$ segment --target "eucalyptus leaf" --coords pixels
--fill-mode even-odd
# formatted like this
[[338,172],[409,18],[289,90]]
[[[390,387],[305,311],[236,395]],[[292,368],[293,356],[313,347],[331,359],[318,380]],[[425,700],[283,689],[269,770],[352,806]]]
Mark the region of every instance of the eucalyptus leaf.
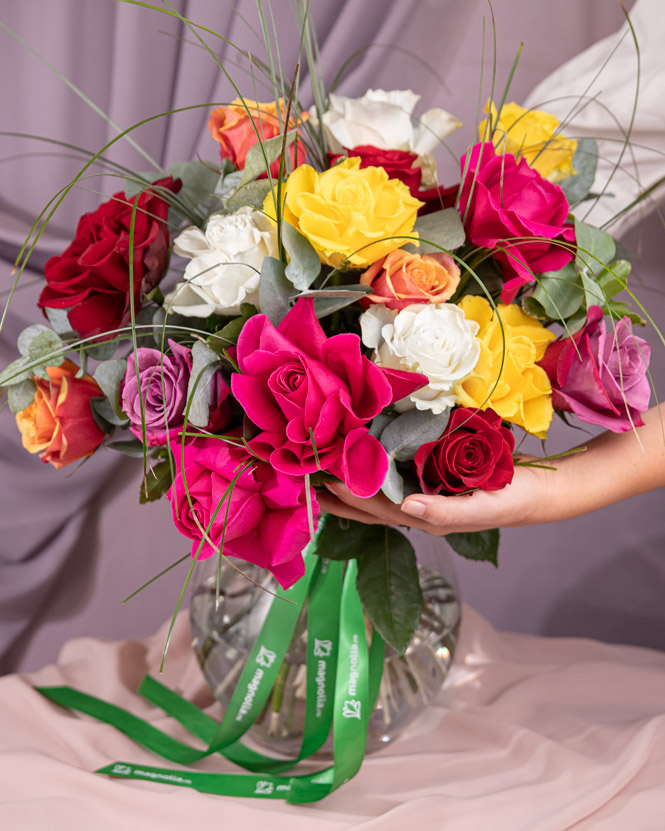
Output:
[[156,181],[163,177],[163,173],[159,171],[150,171],[137,173],[135,177],[129,178],[125,178],[124,183],[124,193],[126,198],[130,199],[134,197],[140,192],[145,189],[147,185]]
[[27,356],[31,362],[38,362],[43,366],[60,366],[64,361],[64,345],[60,337],[49,328],[45,331],[41,332],[31,339],[27,348]]
[[215,164],[195,160],[184,162],[177,162],[170,166],[170,174],[175,179],[180,179],[183,184],[179,196],[195,206],[204,216],[210,213],[211,202],[214,198],[214,192],[220,176],[218,169]]
[[531,296],[533,300],[539,303],[543,311],[543,316],[553,320],[564,320],[580,309],[584,303],[585,293],[580,274],[573,264],[569,264],[556,272],[547,272],[540,275]]
[[211,380],[218,368],[219,359],[217,353],[202,341],[196,340],[193,345],[191,352],[192,358],[192,365],[187,394],[187,399],[189,403],[189,411],[188,420],[194,427],[206,428],[209,422],[209,410],[211,399]]
[[435,441],[441,437],[447,425],[449,418],[449,409],[439,414],[435,414],[430,410],[420,410],[414,409],[401,414],[384,429],[380,437],[380,441],[390,458],[400,461],[408,461],[413,459],[416,452],[425,443]]
[[120,390],[127,368],[127,360],[117,359],[102,362],[96,367],[93,377],[108,400],[115,416],[120,419],[126,418],[120,406]]
[[289,255],[290,260],[285,269],[285,275],[293,284],[296,289],[305,290],[315,281],[321,270],[321,262],[318,254],[308,239],[289,223],[282,221],[281,227],[282,242]]
[[606,299],[601,288],[593,278],[584,270],[581,274],[581,278],[585,294],[585,304],[587,309],[594,305],[599,306],[602,308],[606,301]]
[[[281,134],[273,138],[257,142],[251,146],[246,156],[242,177],[240,182],[240,186],[244,186],[266,171],[266,158],[269,166],[280,157],[284,138]],[[293,141],[296,135],[296,129],[292,129],[287,132],[286,147],[288,148]]]
[[608,267],[597,276],[597,283],[601,288],[606,298],[610,299],[627,288],[627,279],[631,270],[631,263],[627,260],[617,260],[607,266]]
[[594,274],[600,274],[604,269],[604,265],[610,262],[615,256],[616,248],[613,238],[606,232],[588,225],[575,217],[575,232],[577,251],[575,263],[582,270],[587,269]]
[[265,199],[271,188],[269,180],[265,179],[260,179],[236,188],[227,198],[225,203],[228,210],[234,211],[244,206],[250,207],[256,210],[262,210]]
[[[33,340],[39,335],[45,333],[53,333],[52,329],[43,324],[33,324],[22,330],[17,339],[17,346],[20,354],[27,357],[29,347]],[[61,341],[59,337],[57,341]]]
[[376,438],[380,438],[381,434],[388,424],[393,420],[393,416],[386,413],[380,413],[374,417],[369,428],[369,433]]
[[104,361],[112,359],[118,347],[118,342],[113,340],[95,343],[85,347],[85,354],[90,358],[97,361]]
[[172,471],[170,462],[167,460],[159,463],[147,471],[145,481],[141,483],[139,494],[139,503],[143,504],[157,500],[166,494],[173,481]]
[[396,529],[384,526],[368,526],[376,531],[373,538],[358,561],[357,589],[363,606],[377,631],[387,643],[400,655],[404,653],[418,624],[423,606],[423,600],[419,582],[415,551],[409,540]]
[[490,562],[498,567],[498,555],[499,533],[498,529],[489,529],[484,531],[461,533],[450,533],[445,537],[450,546],[459,554],[467,559]]
[[[354,284],[350,284],[338,288],[307,290],[301,292],[297,297],[326,298],[349,298],[353,301],[372,293],[372,289],[370,285]],[[288,274],[288,266],[287,268],[287,276]]]
[[48,307],[44,310],[53,330],[60,336],[70,336],[75,334],[75,333],[68,319],[68,310],[64,309],[48,308]]
[[120,416],[116,415],[108,399],[97,397],[90,400],[92,413],[96,423],[105,432],[109,432],[113,426],[125,427],[129,424],[129,420],[124,413]]
[[[413,253],[425,254],[432,253],[440,253],[440,247],[450,251],[457,249],[466,242],[464,229],[459,211],[454,208],[448,208],[422,216],[417,219],[413,230],[418,233],[421,241],[419,247],[412,243],[404,244],[404,248]],[[434,245],[427,244],[431,241]]]
[[394,460],[390,458],[388,471],[380,490],[395,504],[401,504],[404,498],[404,481],[401,475],[397,469]]
[[353,296],[341,297],[315,297],[313,302],[315,314],[318,319],[324,318],[357,301],[362,294],[358,293]]
[[259,285],[259,306],[261,310],[276,327],[291,309],[290,297],[293,293],[293,286],[285,275],[285,266],[279,259],[267,257],[263,260]]
[[24,356],[14,361],[3,370],[0,374],[0,386],[6,386],[19,384],[32,377],[35,373],[34,368],[32,368],[30,360]]
[[8,387],[8,405],[11,412],[16,413],[24,409],[34,402],[36,387],[35,383],[30,378],[21,382]]
[[598,159],[598,150],[596,141],[592,138],[582,138],[577,140],[577,146],[572,161],[573,168],[577,173],[558,182],[559,186],[563,191],[571,208],[586,198],[590,191],[595,177]]

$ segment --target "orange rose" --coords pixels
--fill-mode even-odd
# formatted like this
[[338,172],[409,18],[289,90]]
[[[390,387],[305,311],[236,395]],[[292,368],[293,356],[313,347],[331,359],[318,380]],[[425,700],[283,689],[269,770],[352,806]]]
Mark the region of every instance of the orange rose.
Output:
[[[227,106],[221,106],[210,112],[209,129],[213,139],[219,142],[221,146],[220,150],[222,158],[229,158],[238,169],[243,169],[248,151],[258,142],[257,130],[263,141],[280,135],[280,124],[277,106],[274,102],[258,102],[247,99],[242,103],[241,99],[237,98]],[[290,147],[292,168],[305,161],[305,150],[301,142],[295,140]],[[279,171],[279,158],[271,166],[271,176],[277,176]],[[284,100],[280,98],[279,102],[283,124],[285,116]],[[289,127],[294,128],[297,122],[292,116]]]
[[22,435],[23,446],[31,453],[39,453],[43,463],[51,462],[57,469],[92,454],[106,436],[93,419],[89,399],[104,396],[92,377],[76,378],[77,366],[70,361],[65,361],[60,367],[46,367],[49,379],[34,378],[37,389],[34,402],[16,414],[17,425]]
[[362,299],[365,305],[367,301],[383,304],[388,308],[398,310],[415,303],[443,303],[452,297],[460,281],[460,270],[453,258],[444,252],[426,255],[412,254],[402,249],[397,249],[371,265],[360,278],[360,283],[372,287],[373,293]]

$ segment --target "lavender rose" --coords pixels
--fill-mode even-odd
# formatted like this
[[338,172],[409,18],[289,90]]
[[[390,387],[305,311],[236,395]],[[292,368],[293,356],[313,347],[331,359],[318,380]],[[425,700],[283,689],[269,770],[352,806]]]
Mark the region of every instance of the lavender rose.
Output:
[[647,372],[650,355],[650,346],[646,341],[633,334],[630,320],[626,316],[616,323],[615,330],[608,333],[601,308],[593,305],[588,311],[585,328],[570,338],[558,339],[549,346],[540,365],[547,373],[552,385],[552,402],[556,409],[571,412],[584,421],[601,426],[613,432],[622,432],[642,424],[641,413],[648,409],[650,394],[650,388]]
[[[187,392],[192,366],[191,350],[169,339],[169,347],[172,354],[163,354],[160,350],[144,347],[137,348],[139,376],[143,401],[143,417],[145,424],[146,445],[151,446],[167,444],[167,424],[169,438],[174,439],[182,430],[187,400]],[[141,403],[136,375],[134,353],[128,359],[121,397],[122,407],[130,420],[130,431],[142,439],[142,422]],[[216,372],[212,382],[209,430],[221,429],[229,423],[230,417],[229,391],[220,374]]]

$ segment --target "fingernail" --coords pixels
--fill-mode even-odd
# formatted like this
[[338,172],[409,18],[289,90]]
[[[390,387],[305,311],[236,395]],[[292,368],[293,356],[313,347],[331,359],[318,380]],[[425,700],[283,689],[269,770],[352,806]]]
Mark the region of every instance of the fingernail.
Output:
[[415,500],[409,500],[402,503],[401,509],[403,512],[416,517],[423,517],[426,511],[426,506],[422,502]]

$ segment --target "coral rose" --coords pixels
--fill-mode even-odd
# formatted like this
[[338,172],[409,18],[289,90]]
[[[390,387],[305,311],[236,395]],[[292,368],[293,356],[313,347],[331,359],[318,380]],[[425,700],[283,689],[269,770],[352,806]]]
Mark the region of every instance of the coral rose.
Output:
[[451,299],[460,281],[460,270],[453,258],[444,252],[427,255],[412,254],[399,248],[373,264],[360,278],[360,283],[372,287],[373,293],[363,298],[361,303],[366,309],[369,302],[382,304],[391,309],[400,310],[413,303],[441,303]]
[[586,327],[571,338],[561,338],[549,346],[540,364],[547,373],[552,384],[554,405],[557,409],[574,413],[582,420],[615,432],[622,432],[643,424],[640,414],[648,408],[651,393],[648,375],[650,344],[633,334],[631,321],[626,317],[616,322],[613,333],[608,333],[602,311],[597,305],[588,309]]
[[419,481],[424,493],[431,494],[456,494],[476,489],[487,490],[500,490],[512,481],[514,470],[512,454],[515,444],[512,432],[502,425],[502,420],[493,410],[477,411],[465,408],[456,408],[452,412],[447,426],[443,434],[438,440],[421,445],[415,455],[414,462]]
[[87,375],[82,378],[75,378],[78,368],[73,362],[67,360],[59,367],[46,367],[48,379],[34,378],[36,392],[34,401],[16,414],[16,421],[22,436],[23,447],[31,453],[39,453],[42,461],[59,468],[92,454],[101,443],[105,434],[97,425],[91,412],[90,399],[104,395],[93,379]]
[[[496,154],[491,142],[473,146],[461,193],[460,208],[468,241],[475,245],[493,250],[493,256],[501,266],[504,282],[501,300],[505,303],[511,302],[522,285],[532,282],[535,275],[559,270],[573,258],[574,228],[567,224],[569,205],[561,188],[545,179],[522,158],[518,163],[512,154]],[[461,162],[463,176],[468,158],[463,156]]]
[[[157,191],[147,190],[128,200],[122,191],[93,212],[81,217],[74,240],[62,255],[50,258],[45,265],[46,286],[40,295],[39,306],[43,308],[67,309],[71,328],[82,337],[105,334],[125,325],[130,320],[130,295],[129,244],[132,208],[138,197],[134,226],[133,247],[133,267],[134,309],[139,310],[142,296],[154,288],[163,277],[169,262],[169,234],[167,222],[168,205]],[[170,177],[152,184],[175,192],[180,190],[181,182]]]
[[[227,106],[221,106],[210,112],[209,127],[212,138],[220,143],[220,151],[222,159],[227,158],[239,169],[244,169],[247,153],[259,140],[266,141],[281,134],[279,112],[275,102],[260,102],[237,98]],[[303,163],[306,157],[303,144],[296,140],[289,146],[292,168]],[[272,177],[278,176],[280,162],[279,158],[269,166]],[[285,114],[284,100],[279,98],[279,106],[281,113],[281,123],[284,124]],[[291,117],[290,128],[296,127],[296,121]],[[260,177],[268,176],[265,171]]]
[[[175,449],[176,477],[167,495],[172,504],[172,516],[177,529],[183,536],[193,540],[192,553],[193,558],[201,546],[198,559],[210,558],[223,543],[223,553],[255,564],[270,571],[285,589],[292,585],[305,573],[301,552],[310,539],[304,478],[284,474],[251,454],[255,442],[248,442],[249,449],[213,438],[205,438]],[[315,517],[319,511],[314,492],[311,488],[312,508]],[[230,506],[224,500],[230,490]],[[205,540],[201,526],[210,539]],[[259,456],[266,451],[262,445]]]
[[458,304],[467,319],[478,324],[477,338],[480,344],[480,357],[470,375],[454,388],[461,406],[477,409],[492,408],[504,420],[522,427],[526,431],[544,439],[553,415],[551,386],[546,373],[538,364],[544,355],[548,344],[555,336],[536,319],[528,315],[515,305],[499,305],[496,313],[484,297],[466,296]]
[[[417,237],[417,233],[412,233],[418,210],[424,204],[412,196],[407,187],[400,180],[390,179],[384,168],[376,167],[361,168],[360,159],[354,156],[321,173],[306,165],[300,166],[289,176],[283,189],[285,196],[283,219],[301,232],[313,244],[323,263],[338,266],[344,263],[358,267],[366,267],[403,244],[405,236]],[[264,203],[265,213],[274,219],[276,215],[275,196],[269,192]]]

